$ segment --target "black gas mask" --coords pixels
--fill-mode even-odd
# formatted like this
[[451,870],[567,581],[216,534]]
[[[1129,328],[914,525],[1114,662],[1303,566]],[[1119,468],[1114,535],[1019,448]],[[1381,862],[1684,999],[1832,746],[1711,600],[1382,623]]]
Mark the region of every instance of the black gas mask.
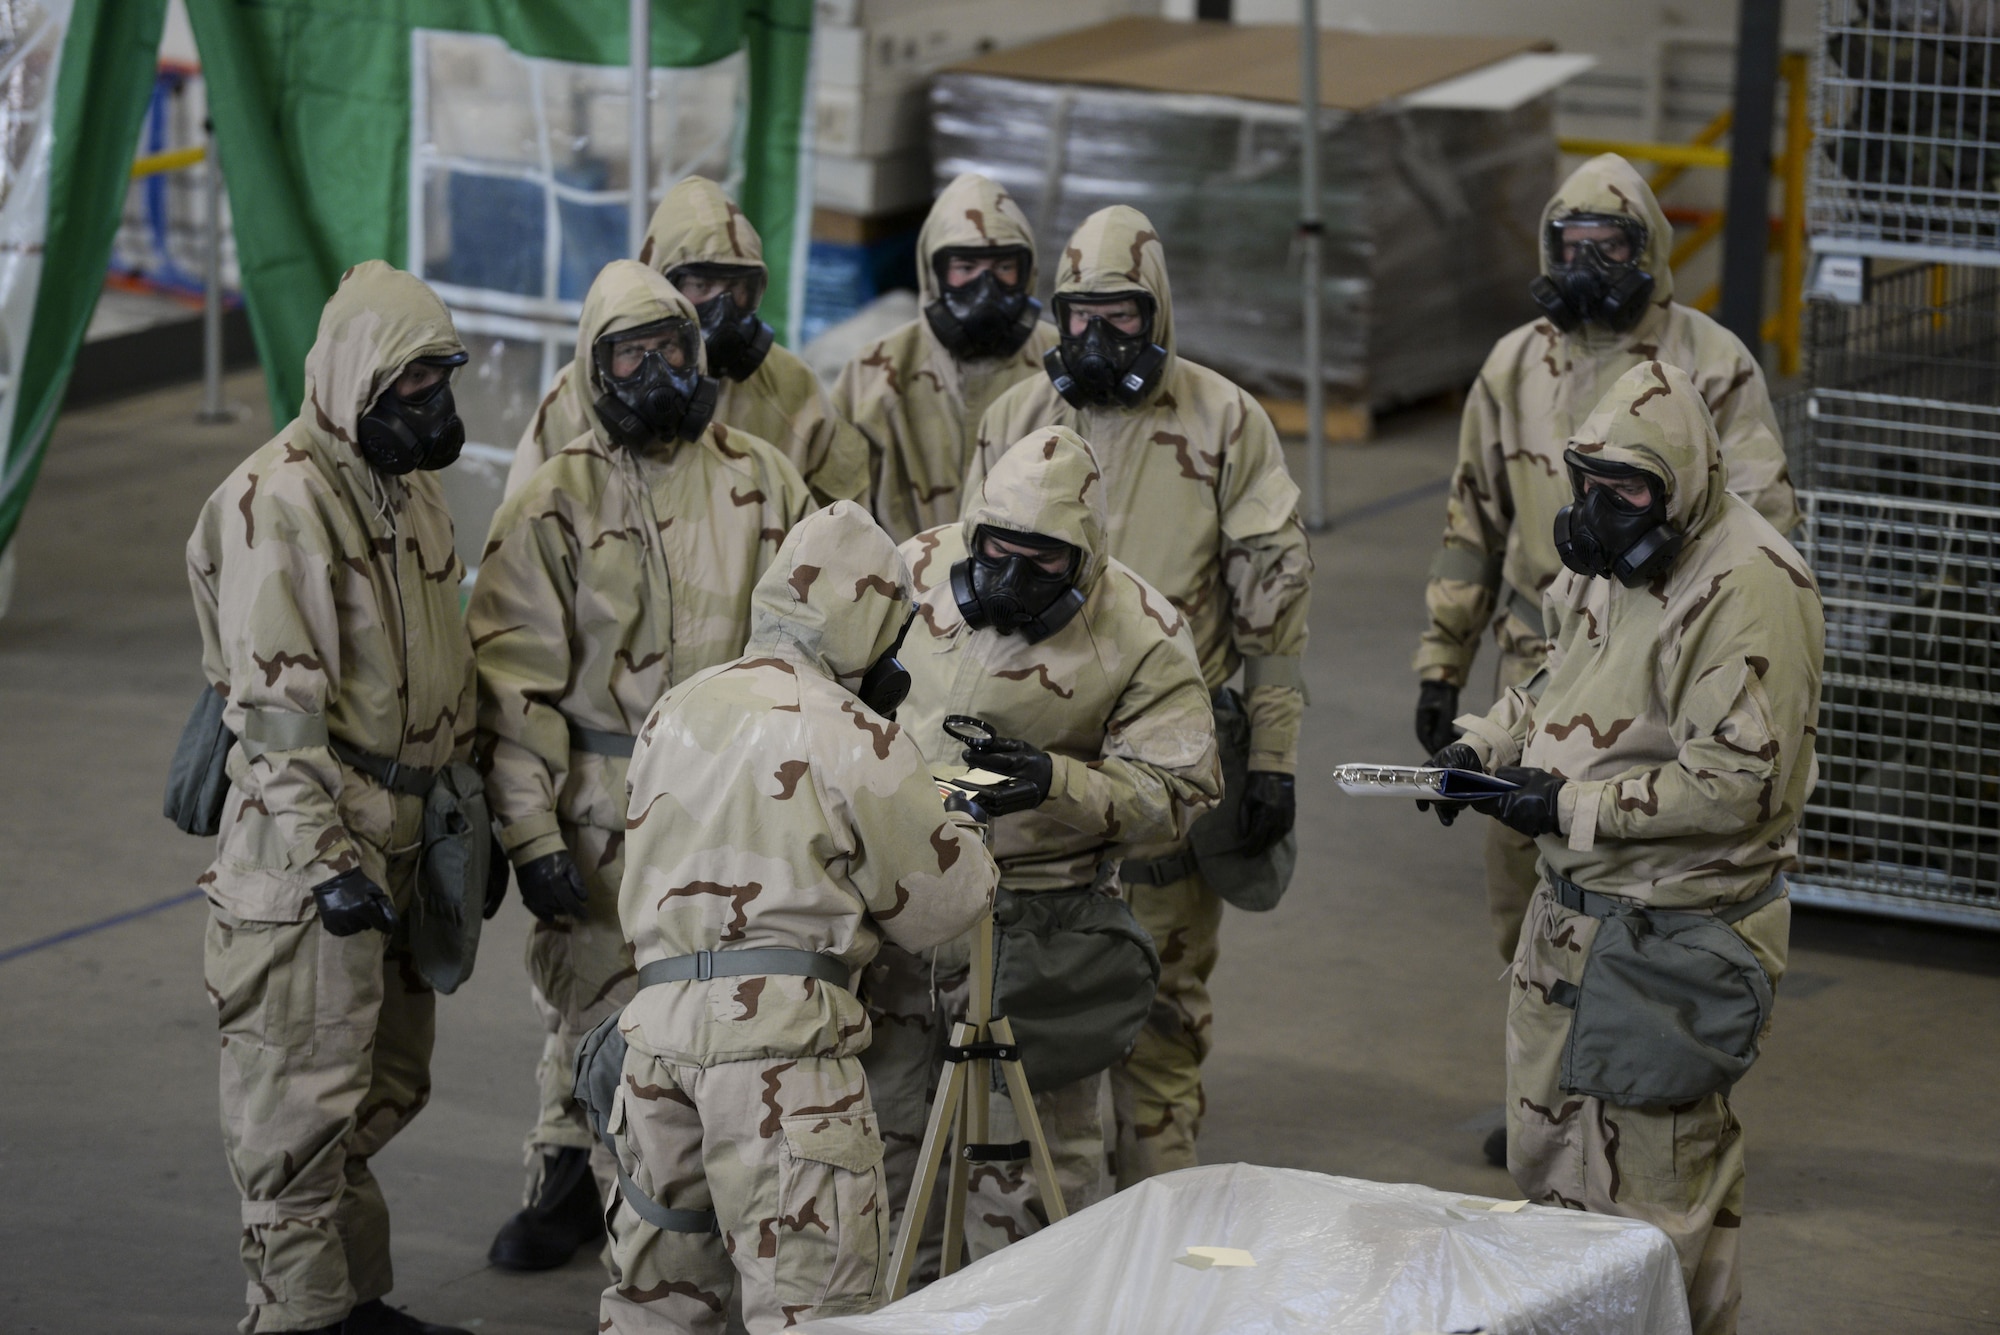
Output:
[[913,612],[905,621],[896,638],[869,667],[855,693],[864,705],[882,717],[893,721],[897,710],[907,697],[912,685],[911,675],[898,657],[915,617]]
[[[1044,367],[1058,393],[1073,406],[1137,407],[1156,386],[1165,366],[1166,350],[1151,339],[1157,314],[1152,296],[1142,290],[1099,295],[1058,296],[1053,300],[1061,341],[1044,356]],[[1138,333],[1126,334],[1100,315],[1088,314],[1083,334],[1071,334],[1071,307],[1077,305],[1088,306],[1127,300],[1138,302],[1142,324]]]
[[741,266],[710,264],[691,264],[677,267],[666,276],[685,294],[688,280],[705,280],[722,284],[722,290],[695,303],[710,370],[715,376],[741,381],[753,376],[774,343],[774,330],[757,316],[764,282],[761,272]]
[[[1003,634],[1019,633],[1030,643],[1037,643],[1060,631],[1081,609],[1086,599],[1074,584],[1081,562],[1081,552],[1072,545],[1044,535],[1017,532],[981,525],[976,529],[973,555],[953,565],[950,576],[953,595],[963,620],[973,630],[990,627]],[[989,536],[1041,552],[1064,551],[1069,558],[1063,569],[1052,573],[1043,569],[1033,557],[1020,555],[989,556],[985,549]]]
[[467,355],[461,352],[443,356],[418,358],[411,364],[442,368],[444,375],[436,384],[408,399],[395,394],[393,382],[358,421],[356,446],[366,463],[384,475],[403,475],[415,470],[439,470],[457,460],[465,440],[464,426],[456,411],[450,383],[451,371],[467,362]]
[[[596,399],[595,410],[614,441],[634,450],[660,441],[697,439],[712,417],[718,397],[718,383],[700,373],[697,356],[699,333],[692,321],[676,316],[599,337],[592,352],[603,392]],[[667,335],[667,346],[647,349],[626,376],[614,375],[621,345]]]
[[[923,310],[931,330],[954,357],[971,360],[1010,356],[1028,340],[1041,313],[1041,304],[1027,294],[1027,279],[1032,257],[1026,247],[950,248],[938,250],[932,261],[940,295]],[[955,288],[947,282],[951,260],[1014,260],[1018,269],[1015,283],[1005,283],[991,267]]]
[[[1658,475],[1631,465],[1587,458],[1572,449],[1565,452],[1576,500],[1559,511],[1554,522],[1554,543],[1565,566],[1587,577],[1613,577],[1627,587],[1641,587],[1669,568],[1685,543],[1685,534],[1667,519],[1666,485]],[[1650,484],[1651,500],[1645,507],[1634,506],[1607,487],[1585,488],[1586,476],[1609,480],[1643,478]]]
[[[1638,265],[1648,237],[1645,226],[1624,215],[1572,213],[1549,223],[1545,236],[1548,272],[1532,281],[1528,292],[1556,328],[1568,333],[1587,320],[1619,334],[1632,329],[1642,317],[1653,295],[1655,278]],[[1610,240],[1563,241],[1563,228],[1581,225],[1607,226],[1621,233],[1629,258],[1615,259],[1606,252],[1615,246]]]

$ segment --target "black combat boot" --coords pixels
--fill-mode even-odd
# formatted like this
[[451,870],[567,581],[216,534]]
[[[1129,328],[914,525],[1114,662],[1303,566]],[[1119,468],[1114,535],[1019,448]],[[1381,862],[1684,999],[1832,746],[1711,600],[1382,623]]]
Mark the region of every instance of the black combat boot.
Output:
[[489,1251],[489,1261],[499,1268],[516,1271],[537,1271],[557,1268],[569,1262],[581,1247],[599,1242],[604,1236],[602,1206],[586,1149],[564,1148],[544,1153],[543,1175],[536,1199],[502,1226]]
[[1492,1166],[1504,1169],[1507,1165],[1507,1146],[1506,1129],[1503,1125],[1490,1132],[1483,1144],[1482,1151],[1485,1160]]
[[341,1335],[472,1335],[467,1329],[424,1322],[403,1310],[390,1307],[379,1298],[356,1305],[339,1328]]

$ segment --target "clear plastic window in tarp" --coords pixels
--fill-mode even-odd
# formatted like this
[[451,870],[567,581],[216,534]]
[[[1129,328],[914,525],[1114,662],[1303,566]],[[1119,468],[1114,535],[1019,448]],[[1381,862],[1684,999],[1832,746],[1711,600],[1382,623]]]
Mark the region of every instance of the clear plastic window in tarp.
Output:
[[1526,1335],[1686,1335],[1689,1322],[1678,1256],[1666,1234],[1640,1221],[1248,1164],[1227,1164],[1184,1170],[1145,1181],[871,1315],[829,1318],[800,1326],[811,1335],[1202,1335],[1438,1335],[1443,1332]]
[[[626,67],[589,65],[523,56],[497,37],[420,29],[413,34],[409,264],[446,302],[472,357],[459,376],[458,404],[469,438],[462,462],[443,475],[463,558],[471,570],[478,557],[516,445],[557,368],[569,359],[583,296],[603,264],[628,254],[630,80]],[[649,198],[653,203],[686,174],[708,175],[734,194],[740,178],[739,136],[748,64],[742,52],[708,65],[651,71]]]

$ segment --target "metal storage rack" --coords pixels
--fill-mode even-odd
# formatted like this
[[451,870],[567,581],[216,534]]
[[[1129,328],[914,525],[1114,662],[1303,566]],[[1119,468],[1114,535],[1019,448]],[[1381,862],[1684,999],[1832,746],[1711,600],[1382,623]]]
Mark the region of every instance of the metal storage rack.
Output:
[[1878,278],[1864,305],[1814,302],[1809,313],[1810,388],[1793,442],[1806,527],[1800,544],[1820,583],[1828,626],[1824,686],[1817,740],[1821,779],[1806,808],[1792,894],[1803,902],[2000,929],[2000,543],[2000,270],[1920,264]]

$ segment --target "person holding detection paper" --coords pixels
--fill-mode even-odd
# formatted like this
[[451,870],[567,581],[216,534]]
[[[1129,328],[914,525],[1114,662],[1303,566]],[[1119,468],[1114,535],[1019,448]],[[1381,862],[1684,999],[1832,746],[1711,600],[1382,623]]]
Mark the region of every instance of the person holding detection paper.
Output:
[[1470,805],[1537,842],[1539,880],[1514,957],[1507,1031],[1508,1167],[1524,1193],[1543,1203],[1643,1219],[1663,1229],[1679,1249],[1697,1335],[1734,1332],[1740,1292],[1735,1259],[1744,1206],[1743,1140],[1728,1094],[1756,1058],[1786,961],[1790,910],[1782,873],[1795,856],[1800,811],[1817,778],[1811,733],[1820,694],[1824,631],[1819,592],[1799,553],[1745,501],[1726,490],[1715,422],[1694,381],[1676,367],[1652,361],[1624,373],[1563,453],[1574,499],[1554,517],[1554,543],[1566,567],[1541,600],[1552,647],[1545,667],[1485,714],[1458,717],[1464,736],[1432,757],[1432,764],[1490,770],[1516,789]]

